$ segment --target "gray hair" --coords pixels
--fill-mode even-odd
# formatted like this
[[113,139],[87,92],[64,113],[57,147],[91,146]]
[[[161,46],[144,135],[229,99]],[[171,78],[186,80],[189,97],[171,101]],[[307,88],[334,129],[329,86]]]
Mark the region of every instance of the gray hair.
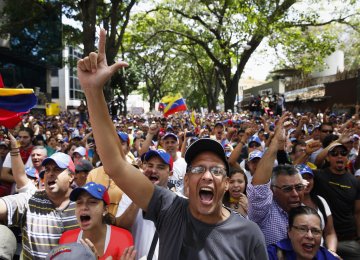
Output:
[[43,155],[47,156],[47,149],[43,146],[34,146],[32,150],[32,151],[37,150],[41,150],[42,154],[45,154]]
[[273,171],[271,179],[271,185],[276,185],[278,176],[282,175],[285,176],[292,176],[299,175],[301,181],[303,179],[301,174],[300,173],[293,165],[285,164],[283,165],[279,165],[273,168]]

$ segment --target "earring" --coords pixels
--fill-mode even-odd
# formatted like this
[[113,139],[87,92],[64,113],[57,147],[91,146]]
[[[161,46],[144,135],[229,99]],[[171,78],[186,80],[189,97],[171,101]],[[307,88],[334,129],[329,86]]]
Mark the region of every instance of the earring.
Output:
[[107,214],[104,212],[103,215],[104,216]]

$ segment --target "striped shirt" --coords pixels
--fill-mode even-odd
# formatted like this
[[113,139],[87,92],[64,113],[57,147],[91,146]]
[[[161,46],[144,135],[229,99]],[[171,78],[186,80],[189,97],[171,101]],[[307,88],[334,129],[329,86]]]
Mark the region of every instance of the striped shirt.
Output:
[[248,198],[249,203],[248,213],[249,219],[257,223],[263,233],[265,237],[266,245],[273,244],[287,237],[288,219],[288,215],[276,202],[273,198],[273,194],[270,188],[270,182],[263,185],[257,185],[253,186],[250,182],[248,185],[246,191]]
[[21,228],[22,232],[23,259],[44,259],[52,248],[56,247],[63,232],[79,227],[75,215],[75,202],[70,202],[64,209],[58,210],[48,197],[45,191],[39,191],[32,195],[29,193],[21,193],[0,198],[6,203],[8,214],[8,226],[16,226]]

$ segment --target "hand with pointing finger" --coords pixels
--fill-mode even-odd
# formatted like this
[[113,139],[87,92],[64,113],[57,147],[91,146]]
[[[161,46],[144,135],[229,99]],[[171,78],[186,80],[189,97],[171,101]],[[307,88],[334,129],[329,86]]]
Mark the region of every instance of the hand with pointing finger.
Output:
[[124,67],[129,66],[125,61],[120,61],[108,66],[106,58],[105,50],[106,40],[106,31],[102,28],[100,31],[100,37],[98,47],[98,52],[91,52],[86,58],[80,59],[77,63],[77,75],[79,79],[81,87],[84,91],[95,90],[102,90],[104,85],[111,77],[115,72]]

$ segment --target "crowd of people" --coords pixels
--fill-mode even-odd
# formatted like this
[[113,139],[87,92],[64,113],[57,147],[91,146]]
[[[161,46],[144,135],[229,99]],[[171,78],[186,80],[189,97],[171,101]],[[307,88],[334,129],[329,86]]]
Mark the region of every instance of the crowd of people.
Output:
[[150,114],[120,116],[109,112],[103,93],[103,85],[118,69],[128,66],[124,61],[107,66],[105,51],[105,30],[100,33],[99,50],[78,61],[78,77],[86,99],[78,113],[63,112],[58,116],[49,117],[29,113],[15,129],[1,128],[0,139],[0,259],[94,259],[347,259],[360,259],[360,106],[354,104],[355,114],[313,113],[294,114],[285,110],[282,102],[276,113],[260,113],[256,110],[249,110],[238,113],[224,112],[197,113],[194,121],[189,113],[177,113],[165,118]]

